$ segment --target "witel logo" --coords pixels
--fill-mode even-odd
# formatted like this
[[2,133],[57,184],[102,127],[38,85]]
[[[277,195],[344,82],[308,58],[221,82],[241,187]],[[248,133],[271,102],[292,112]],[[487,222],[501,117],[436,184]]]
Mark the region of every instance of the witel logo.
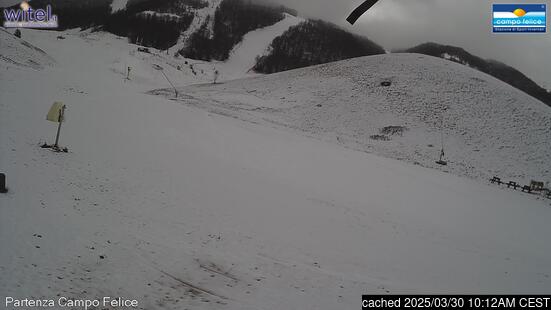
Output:
[[537,32],[541,33],[546,31],[547,22],[546,17],[546,4],[493,4],[493,32],[496,33],[526,32],[530,33]]
[[28,2],[24,1],[20,3],[20,9],[4,9],[4,28],[58,28],[58,20],[57,16],[52,14],[52,9],[51,5],[47,5],[45,9],[33,9]]

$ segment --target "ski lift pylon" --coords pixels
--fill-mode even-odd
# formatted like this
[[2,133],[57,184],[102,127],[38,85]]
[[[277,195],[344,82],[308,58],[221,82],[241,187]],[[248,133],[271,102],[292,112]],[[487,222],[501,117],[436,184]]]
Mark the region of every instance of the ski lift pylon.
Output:
[[447,161],[444,160],[445,156],[444,146],[444,142],[443,123],[443,117],[442,115],[441,122],[441,148],[440,157],[438,161],[436,161],[436,163],[443,166],[447,166]]

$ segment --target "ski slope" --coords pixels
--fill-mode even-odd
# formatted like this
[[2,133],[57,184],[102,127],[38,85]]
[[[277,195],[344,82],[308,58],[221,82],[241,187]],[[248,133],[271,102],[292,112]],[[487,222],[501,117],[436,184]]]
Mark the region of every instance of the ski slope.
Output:
[[212,36],[212,30],[214,23],[214,19],[215,13],[217,9],[221,4],[222,0],[206,0],[202,2],[205,2],[209,4],[206,7],[198,9],[194,9],[194,18],[191,23],[187,30],[183,32],[178,40],[178,43],[173,46],[169,49],[170,54],[177,54],[181,50],[186,47],[187,42],[190,37],[204,25],[205,25]]
[[[7,174],[9,193],[0,195],[0,296],[47,298],[62,296],[79,299],[109,296],[138,299],[141,309],[351,309],[359,307],[360,294],[413,293],[548,293],[551,282],[549,235],[550,201],[492,186],[482,182],[343,147],[337,143],[306,137],[301,130],[242,120],[227,109],[207,110],[213,99],[204,97],[185,102],[147,94],[149,90],[166,86],[163,76],[150,65],[159,62],[178,85],[202,82],[202,78],[168,65],[181,60],[137,53],[124,39],[101,33],[63,33],[68,39],[56,42],[54,32],[23,30],[23,38],[56,60],[54,65],[39,70],[0,60],[0,169]],[[268,89],[270,79],[277,81],[286,74],[215,85],[194,86],[195,92],[202,87],[221,101],[234,104],[235,98],[252,100],[246,104],[291,104],[280,98],[298,96],[294,88]],[[61,100],[68,105],[67,122],[62,126],[61,145],[69,147],[70,153],[55,153],[38,147],[39,142],[53,140],[56,126],[44,119],[52,102]],[[291,79],[299,86],[302,96],[320,93],[312,84],[348,86],[328,73],[315,80],[305,71]],[[259,92],[257,99],[243,95],[237,85]],[[13,45],[0,45],[1,55],[14,54]],[[130,62],[133,68],[130,81],[121,70]],[[43,54],[37,51],[30,58],[40,60]],[[529,108],[536,112],[536,104],[528,102]]]
[[114,13],[118,11],[124,10],[126,7],[128,0],[113,0],[113,2],[111,4],[111,12]]
[[[182,99],[181,103],[199,105],[210,111],[217,111],[242,119],[300,131],[304,134],[352,148],[464,176],[486,180],[494,176],[527,184],[532,180],[551,181],[551,109],[541,102],[518,90],[490,76],[454,62],[418,54],[387,54],[354,59],[250,79],[238,80],[214,86],[199,85],[181,89],[188,97]],[[436,164],[443,143],[449,166],[443,167]],[[395,125],[406,129],[395,134],[383,134],[383,128]],[[391,82],[389,87],[382,86],[381,82]]]
[[299,18],[285,13],[285,18],[274,25],[252,31],[246,34],[241,42],[231,51],[229,59],[221,66],[223,69],[220,78],[225,80],[229,80],[243,77],[252,74],[252,69],[256,63],[257,58],[265,55],[269,49],[270,45],[276,37],[280,36],[291,27],[297,25],[305,19]]

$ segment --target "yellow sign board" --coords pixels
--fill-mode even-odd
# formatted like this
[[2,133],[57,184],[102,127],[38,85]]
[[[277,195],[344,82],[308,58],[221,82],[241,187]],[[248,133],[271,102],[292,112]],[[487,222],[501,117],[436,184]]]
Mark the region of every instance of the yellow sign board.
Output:
[[51,107],[47,115],[46,119],[53,122],[62,122],[65,120],[64,117],[65,104],[61,102],[54,102],[54,103]]

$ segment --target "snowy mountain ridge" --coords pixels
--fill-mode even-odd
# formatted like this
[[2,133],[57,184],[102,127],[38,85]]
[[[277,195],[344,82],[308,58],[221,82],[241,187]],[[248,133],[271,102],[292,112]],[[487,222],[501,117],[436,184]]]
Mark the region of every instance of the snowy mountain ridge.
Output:
[[419,53],[442,58],[462,64],[493,76],[498,79],[514,87],[523,91],[551,107],[551,94],[545,89],[536,83],[518,70],[503,63],[490,59],[484,59],[471,54],[460,47],[445,45],[429,42],[404,50],[404,52]]

